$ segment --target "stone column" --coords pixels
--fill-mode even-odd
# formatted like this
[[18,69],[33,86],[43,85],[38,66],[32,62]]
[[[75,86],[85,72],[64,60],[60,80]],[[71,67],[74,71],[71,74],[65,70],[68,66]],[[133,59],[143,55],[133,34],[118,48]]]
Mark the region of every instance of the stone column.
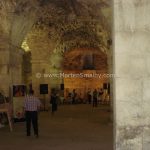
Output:
[[1,82],[0,86],[0,90],[4,95],[9,96],[9,86],[10,82],[9,69],[9,44],[7,43],[3,43],[5,44],[1,44],[0,47],[0,84]]
[[117,76],[114,81],[115,84],[114,89],[114,94],[115,126],[115,140],[114,149],[119,150],[150,150],[150,16],[149,18],[150,10],[150,0],[114,0],[114,55],[114,72]]
[[31,64],[32,62],[32,84],[33,90],[34,90],[36,95],[40,97],[41,96],[40,93],[40,84],[49,84],[49,78],[45,78],[44,75],[46,72],[47,74],[47,69],[51,66],[48,66],[46,61],[42,60],[37,60],[33,59],[35,60],[32,59]]
[[8,42],[4,42],[6,43],[1,44],[0,49],[0,83],[3,83],[0,86],[0,90],[7,96],[9,96],[10,92],[10,89],[13,84],[21,84],[23,83],[22,76],[22,62],[23,50],[20,50],[22,49],[15,46],[10,45],[10,43]]
[[23,75],[23,69],[22,71],[23,67],[22,69],[23,65],[23,57],[24,51],[20,48],[15,46],[11,46],[10,49],[10,53],[9,58],[10,56],[9,63],[9,70],[11,81],[11,85],[16,84],[24,84]]
[[63,62],[63,57],[61,53],[62,52],[57,51],[59,52],[53,52],[50,57],[50,62],[51,66],[50,71],[51,74],[57,74],[58,76],[59,77],[54,77],[50,78],[51,86],[51,88],[55,88],[59,89],[60,88],[60,84],[63,83],[63,77],[62,77],[58,75],[62,72]]

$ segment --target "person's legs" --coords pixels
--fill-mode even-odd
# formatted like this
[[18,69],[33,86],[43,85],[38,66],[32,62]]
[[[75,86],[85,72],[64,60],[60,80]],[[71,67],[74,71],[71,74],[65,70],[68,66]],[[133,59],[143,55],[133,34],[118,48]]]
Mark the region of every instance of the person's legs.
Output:
[[88,99],[89,104],[91,104],[91,96],[89,94]]
[[95,107],[95,100],[93,100],[93,107]]
[[32,123],[34,131],[34,136],[35,134],[38,138],[38,113],[35,111],[36,112],[32,112]]
[[93,100],[93,107],[97,107],[97,99],[95,97]]
[[55,104],[55,111],[57,111],[57,104]]
[[72,104],[74,104],[74,98],[72,98]]
[[26,130],[27,136],[30,136],[31,132],[31,112],[27,111],[26,114]]
[[52,104],[52,108],[51,113],[53,116],[55,109],[55,104]]
[[97,98],[95,101],[95,107],[97,107],[98,103]]

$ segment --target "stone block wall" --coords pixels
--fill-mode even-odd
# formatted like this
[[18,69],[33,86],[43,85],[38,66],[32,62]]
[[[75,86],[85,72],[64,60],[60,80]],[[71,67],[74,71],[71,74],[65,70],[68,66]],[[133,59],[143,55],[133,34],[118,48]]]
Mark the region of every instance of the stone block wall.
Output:
[[150,1],[146,0],[114,0],[114,55],[114,72],[117,76],[113,83],[115,83],[114,90],[114,97],[115,101],[114,104],[114,108],[115,124],[114,122],[115,130],[115,140],[114,149],[119,150],[150,150],[150,111],[149,107],[150,101],[150,64],[149,66],[150,58],[150,16],[149,18],[150,10]]

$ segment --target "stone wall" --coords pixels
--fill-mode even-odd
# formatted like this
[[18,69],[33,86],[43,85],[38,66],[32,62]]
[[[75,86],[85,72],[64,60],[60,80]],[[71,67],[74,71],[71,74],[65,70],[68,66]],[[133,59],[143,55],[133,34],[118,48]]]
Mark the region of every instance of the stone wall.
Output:
[[10,81],[9,72],[9,67],[8,69],[9,65],[9,51],[7,50],[0,50],[0,83],[1,83],[0,87],[0,91],[8,96],[9,92],[9,85]]
[[150,103],[150,69],[149,65],[150,61],[150,19],[149,15],[150,11],[150,0],[114,0],[114,55],[114,72],[117,76],[113,83],[115,83],[114,92],[115,96],[114,108],[115,114],[114,112],[115,120],[114,124],[115,126],[115,134],[114,136],[115,140],[114,149],[119,150],[150,150],[150,111],[149,107]]
[[[31,51],[31,60],[32,72],[31,79],[33,87],[34,91],[35,89],[35,94],[40,97],[43,97],[43,95],[40,95],[40,91],[39,88],[40,84],[44,84],[45,83],[49,85],[49,92],[46,96],[48,99],[50,94],[50,89],[52,86],[53,85],[58,84],[59,81],[48,77],[44,77],[43,78],[44,74],[48,74],[53,72],[54,68],[54,64],[56,68],[57,58],[56,57],[60,58],[59,54],[57,52],[55,56],[53,52],[54,48],[54,44],[55,45],[48,37],[48,32],[47,28],[42,30],[40,29],[35,29],[33,28],[31,32],[27,35],[27,43]],[[54,70],[60,71],[57,68]],[[58,64],[60,64],[59,62]]]

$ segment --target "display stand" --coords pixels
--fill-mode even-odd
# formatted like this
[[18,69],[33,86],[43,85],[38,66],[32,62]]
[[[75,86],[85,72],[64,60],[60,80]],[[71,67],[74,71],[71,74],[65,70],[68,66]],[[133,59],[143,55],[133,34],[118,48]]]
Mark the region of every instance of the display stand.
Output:
[[23,111],[24,103],[24,98],[26,90],[26,86],[24,85],[13,85],[13,116],[14,122],[21,122],[25,121],[24,110]]
[[6,113],[8,120],[11,133],[13,130],[12,120],[11,109],[10,103],[8,103],[7,104],[6,99],[4,99],[4,104],[0,104],[0,113]]

